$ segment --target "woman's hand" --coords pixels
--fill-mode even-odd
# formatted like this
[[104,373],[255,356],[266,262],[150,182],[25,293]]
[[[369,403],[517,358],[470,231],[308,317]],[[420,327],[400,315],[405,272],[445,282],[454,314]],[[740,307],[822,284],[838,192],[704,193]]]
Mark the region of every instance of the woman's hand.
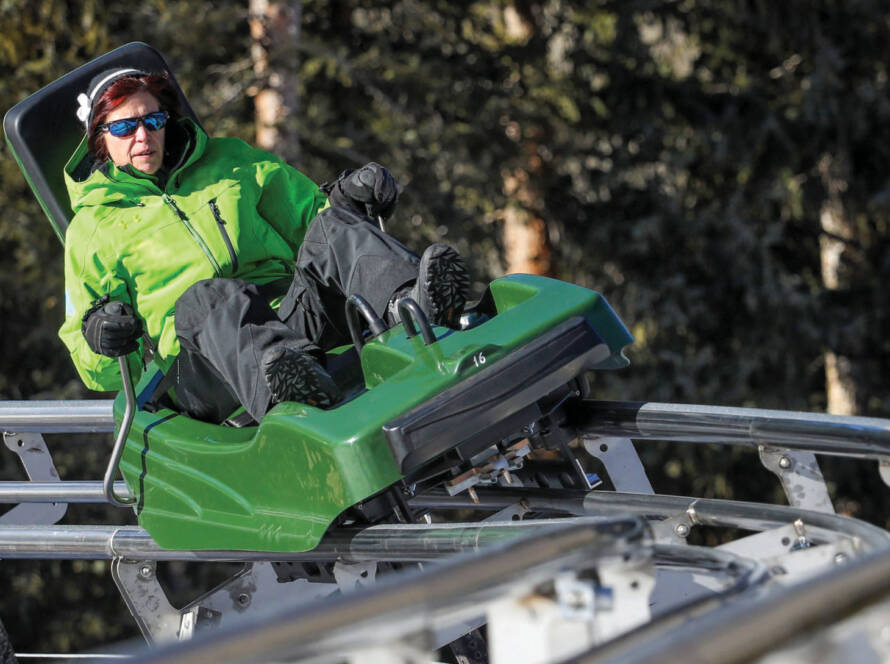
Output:
[[98,354],[109,357],[122,356],[138,349],[138,340],[142,333],[142,323],[129,304],[121,302],[109,302],[109,297],[105,295],[94,302],[84,315],[82,321],[82,332],[91,350]]
[[322,188],[328,194],[331,204],[351,208],[374,219],[379,216],[385,219],[391,215],[396,205],[399,193],[397,182],[389,170],[373,161],[357,170],[346,171],[331,185]]

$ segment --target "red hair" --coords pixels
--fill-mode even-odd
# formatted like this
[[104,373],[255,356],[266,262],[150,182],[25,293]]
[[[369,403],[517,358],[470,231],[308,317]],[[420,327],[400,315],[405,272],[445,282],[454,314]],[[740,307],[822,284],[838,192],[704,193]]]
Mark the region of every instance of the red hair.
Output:
[[133,95],[140,92],[148,92],[158,101],[161,110],[168,111],[172,122],[179,118],[178,98],[167,74],[147,74],[149,75],[129,76],[120,79],[111,84],[93,104],[92,119],[89,128],[88,148],[98,161],[106,161],[109,157],[99,126],[104,124],[109,113]]

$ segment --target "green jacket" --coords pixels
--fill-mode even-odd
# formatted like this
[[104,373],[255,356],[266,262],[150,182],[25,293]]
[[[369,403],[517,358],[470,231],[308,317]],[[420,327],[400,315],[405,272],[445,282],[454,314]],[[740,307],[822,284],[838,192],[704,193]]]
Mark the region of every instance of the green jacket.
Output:
[[[180,349],[174,326],[174,304],[188,287],[204,278],[229,277],[264,284],[293,277],[295,257],[309,224],[327,200],[316,184],[275,156],[236,139],[210,138],[190,120],[180,121],[192,136],[180,162],[170,173],[163,190],[156,178],[109,163],[89,173],[86,141],[82,142],[64,170],[74,216],[65,235],[66,318],[59,335],[70,351],[79,374],[88,388],[96,390],[120,390],[121,382],[116,359],[100,356],[91,351],[81,333],[82,317],[93,301],[107,293],[111,299],[129,302],[143,322],[159,365],[166,370]],[[136,378],[141,374],[141,359],[133,357],[130,364]]]

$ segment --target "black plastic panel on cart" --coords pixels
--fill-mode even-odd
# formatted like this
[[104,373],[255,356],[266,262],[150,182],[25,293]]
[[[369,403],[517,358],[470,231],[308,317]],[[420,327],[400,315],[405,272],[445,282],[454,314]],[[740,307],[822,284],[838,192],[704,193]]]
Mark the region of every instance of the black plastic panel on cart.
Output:
[[538,400],[564,385],[596,364],[604,343],[586,319],[575,317],[564,322],[540,337],[517,349],[507,357],[420,405],[384,426],[384,431],[395,459],[403,473],[409,473],[434,459],[457,444],[470,450],[479,442],[489,442],[514,432],[515,426],[529,423],[541,414],[537,407]]

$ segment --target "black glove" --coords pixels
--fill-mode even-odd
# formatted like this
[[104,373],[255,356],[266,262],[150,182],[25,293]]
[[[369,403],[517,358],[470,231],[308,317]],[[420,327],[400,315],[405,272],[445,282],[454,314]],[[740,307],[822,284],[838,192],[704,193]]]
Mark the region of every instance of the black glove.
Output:
[[142,324],[130,305],[122,302],[109,302],[109,296],[105,295],[94,302],[84,315],[82,321],[82,332],[89,346],[95,353],[110,357],[116,357],[127,354],[138,349],[138,340],[142,333]]
[[343,172],[333,184],[322,185],[322,189],[328,195],[332,205],[351,208],[374,219],[379,215],[385,219],[391,215],[396,205],[399,193],[397,182],[389,170],[379,164],[371,162],[357,170],[348,170]]

